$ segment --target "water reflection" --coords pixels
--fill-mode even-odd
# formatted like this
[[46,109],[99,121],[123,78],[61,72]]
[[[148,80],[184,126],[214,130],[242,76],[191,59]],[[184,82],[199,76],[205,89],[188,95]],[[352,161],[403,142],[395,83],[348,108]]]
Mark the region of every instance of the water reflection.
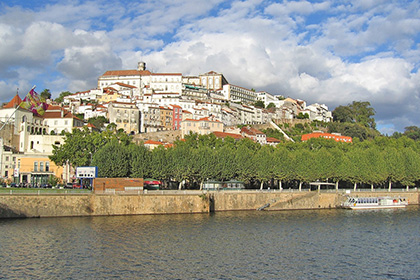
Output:
[[1,251],[0,255],[2,260],[0,275],[6,279],[76,279],[85,278],[106,279],[110,278],[123,279],[326,279],[416,279],[420,272],[419,250],[412,244],[417,244],[420,221],[418,206],[405,209],[395,209],[391,211],[360,211],[338,210],[268,212],[232,212],[211,214],[152,216],[127,216],[115,217],[0,220]]

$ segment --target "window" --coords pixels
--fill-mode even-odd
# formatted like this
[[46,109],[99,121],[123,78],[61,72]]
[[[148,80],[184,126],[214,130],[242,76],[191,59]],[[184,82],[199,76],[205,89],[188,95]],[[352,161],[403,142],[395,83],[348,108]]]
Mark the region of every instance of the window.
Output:
[[5,159],[5,161],[9,161],[9,156],[6,156]]
[[38,162],[34,162],[34,171],[37,172],[38,170]]
[[40,162],[40,171],[43,172],[44,170],[44,162]]

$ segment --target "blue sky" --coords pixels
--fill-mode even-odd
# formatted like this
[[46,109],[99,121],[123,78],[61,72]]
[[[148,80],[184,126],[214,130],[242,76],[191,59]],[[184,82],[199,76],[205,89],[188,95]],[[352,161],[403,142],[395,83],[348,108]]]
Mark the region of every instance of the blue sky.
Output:
[[376,111],[375,117],[381,132],[391,134],[395,131],[404,131],[404,127],[412,125],[420,126],[420,5],[418,1],[361,0],[351,1],[273,1],[257,0],[233,1],[212,0],[112,1],[93,0],[89,1],[29,1],[7,0],[0,3],[0,101],[5,102],[12,98],[18,87],[21,97],[35,84],[39,92],[48,87],[56,98],[62,91],[85,91],[96,87],[97,78],[107,70],[135,69],[138,61],[145,61],[148,69],[154,72],[180,72],[186,75],[197,75],[210,71],[222,72],[229,82],[236,85],[305,100],[310,103],[325,103],[330,109],[356,101],[369,101]]

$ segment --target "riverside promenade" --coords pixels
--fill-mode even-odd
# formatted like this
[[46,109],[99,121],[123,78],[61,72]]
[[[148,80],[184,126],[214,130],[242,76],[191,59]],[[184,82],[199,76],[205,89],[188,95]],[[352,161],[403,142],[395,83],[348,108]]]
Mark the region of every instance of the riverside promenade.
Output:
[[270,190],[212,191],[186,190],[174,191],[159,191],[149,191],[125,192],[109,194],[98,194],[90,193],[86,194],[74,193],[61,194],[37,193],[26,194],[22,193],[17,194],[9,193],[0,194],[0,218],[58,217],[89,216],[138,215],[165,214],[206,213],[210,212],[255,210],[262,207],[267,211],[316,209],[328,209],[340,207],[348,195],[363,197],[382,197],[387,196],[408,198],[409,205],[419,204],[419,194],[418,190],[367,191],[346,192],[342,190],[336,191],[329,190],[325,191]]

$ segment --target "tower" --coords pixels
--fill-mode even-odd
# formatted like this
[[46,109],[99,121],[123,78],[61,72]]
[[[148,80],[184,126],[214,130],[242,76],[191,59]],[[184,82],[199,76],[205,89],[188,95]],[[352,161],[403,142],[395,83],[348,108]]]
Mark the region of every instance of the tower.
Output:
[[146,63],[144,62],[138,62],[138,71],[145,71],[146,69]]

